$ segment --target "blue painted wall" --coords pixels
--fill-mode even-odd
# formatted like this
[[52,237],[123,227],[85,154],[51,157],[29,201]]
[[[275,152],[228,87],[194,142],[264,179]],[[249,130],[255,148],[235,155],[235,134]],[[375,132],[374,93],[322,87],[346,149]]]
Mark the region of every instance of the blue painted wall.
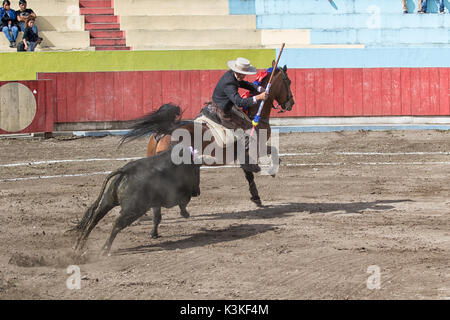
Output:
[[254,15],[256,14],[255,7],[255,0],[229,0],[229,10],[230,14],[238,15],[241,14],[250,15]]
[[[400,0],[300,0],[230,0],[230,13],[235,14],[243,13],[256,15],[256,24],[258,29],[311,29],[311,44],[363,44],[367,46],[391,46],[426,45],[439,47],[449,45],[450,35],[450,15],[429,14],[421,15],[414,13],[406,15],[402,13],[402,4]],[[428,0],[430,12],[438,12],[438,0]],[[407,2],[411,12],[417,11],[416,5],[418,0],[411,0]],[[449,0],[445,0],[446,7],[450,8]]]
[[[402,14],[402,0],[246,0],[230,0],[230,14],[255,14],[258,29],[311,29],[311,45],[342,45],[359,44],[364,45],[367,49],[314,49],[290,48],[282,55],[283,63],[293,68],[353,68],[368,67],[372,68],[383,67],[450,67],[450,27],[449,0],[445,0],[446,14],[417,14],[417,0],[406,0],[410,14]],[[428,12],[438,12],[438,0],[428,0]]]
[[[229,0],[230,4],[230,14],[254,14],[258,15],[271,14],[294,14],[298,13],[303,14],[316,14],[318,13],[327,14],[367,13],[368,8],[376,8],[382,13],[402,13],[402,0],[334,0],[330,1],[326,0]],[[428,12],[438,12],[438,0],[428,0]],[[417,0],[407,0],[407,3],[409,12],[417,12]],[[446,9],[450,8],[449,0],[445,0]]]
[[450,26],[450,15],[422,14],[410,14],[404,15],[400,13],[385,13],[378,16],[368,13],[346,14],[334,14],[332,15],[323,13],[309,14],[296,14],[291,13],[287,14],[273,14],[257,15],[256,19],[258,28],[265,29],[294,29],[298,28],[327,29],[358,28],[386,28],[390,29],[397,28],[444,28],[448,29]]
[[290,68],[379,68],[402,67],[406,68],[437,67],[450,67],[450,47],[445,48],[376,48],[354,49],[293,49],[285,48],[280,59],[280,65],[286,65]]

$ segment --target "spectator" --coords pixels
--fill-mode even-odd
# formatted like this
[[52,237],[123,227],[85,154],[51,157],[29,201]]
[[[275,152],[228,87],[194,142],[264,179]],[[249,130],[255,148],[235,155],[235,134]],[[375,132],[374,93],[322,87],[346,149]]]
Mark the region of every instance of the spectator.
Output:
[[[422,0],[422,10],[419,11],[419,13],[427,13],[427,0]],[[440,3],[439,8],[439,12],[442,14],[444,14],[444,8],[445,8],[444,4],[444,0],[439,0]]]
[[26,27],[25,29],[23,38],[24,48],[26,51],[30,52],[34,51],[37,44],[41,43],[42,39],[38,35],[38,34],[34,32],[35,17],[34,17],[30,15],[26,20],[25,23]]
[[[20,0],[19,3],[19,7],[20,9],[16,11],[17,20],[19,24],[20,28],[20,31],[24,32],[26,27],[25,23],[28,16],[32,16],[36,19],[36,15],[32,9],[27,8],[27,1],[25,0]],[[34,25],[33,30],[37,35],[38,31],[36,25]]]
[[18,32],[17,21],[16,16],[16,12],[10,8],[11,5],[9,0],[3,0],[2,7],[1,9],[0,7],[1,28],[10,43],[10,48],[14,48],[16,44],[15,42],[17,38]]
[[[402,0],[403,6],[403,12],[404,14],[408,13],[407,4],[407,0]],[[422,10],[422,0],[417,0],[418,2],[418,12],[420,13]]]

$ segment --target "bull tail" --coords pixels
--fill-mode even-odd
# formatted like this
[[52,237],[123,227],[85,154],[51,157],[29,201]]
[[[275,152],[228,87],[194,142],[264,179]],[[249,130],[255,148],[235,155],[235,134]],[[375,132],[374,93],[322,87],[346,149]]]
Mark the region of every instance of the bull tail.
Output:
[[177,125],[180,121],[181,111],[180,107],[172,104],[164,104],[157,110],[144,116],[136,121],[131,127],[131,130],[122,138],[119,146],[126,142],[128,142],[147,135],[156,133],[157,134],[166,134],[170,133]]
[[104,181],[100,192],[98,197],[90,207],[88,208],[80,222],[72,229],[68,231],[75,231],[82,232],[85,230],[93,216],[94,213],[98,207],[102,199],[107,185],[110,179],[117,175],[122,173],[122,169],[118,169],[107,176]]

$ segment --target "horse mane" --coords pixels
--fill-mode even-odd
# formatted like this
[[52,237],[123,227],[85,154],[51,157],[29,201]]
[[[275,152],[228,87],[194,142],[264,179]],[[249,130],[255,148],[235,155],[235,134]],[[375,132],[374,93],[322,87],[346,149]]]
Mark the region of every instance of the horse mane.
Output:
[[132,124],[131,129],[121,140],[119,146],[124,143],[129,142],[149,134],[168,134],[181,125],[181,110],[179,106],[169,103],[163,105],[157,110],[147,114],[137,120]]

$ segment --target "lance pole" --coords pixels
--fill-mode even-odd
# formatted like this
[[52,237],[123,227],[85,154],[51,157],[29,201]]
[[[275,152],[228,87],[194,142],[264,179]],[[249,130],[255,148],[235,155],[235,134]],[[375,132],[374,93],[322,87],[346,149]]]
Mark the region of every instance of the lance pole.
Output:
[[[271,82],[277,68],[278,63],[284,48],[285,44],[286,43],[283,43],[275,64],[272,71],[270,78],[265,90],[266,94],[268,95],[270,90]],[[256,127],[258,126],[260,118],[261,112],[262,112],[265,100],[262,100],[259,107],[258,111],[252,122],[253,126],[251,133],[252,137]]]

